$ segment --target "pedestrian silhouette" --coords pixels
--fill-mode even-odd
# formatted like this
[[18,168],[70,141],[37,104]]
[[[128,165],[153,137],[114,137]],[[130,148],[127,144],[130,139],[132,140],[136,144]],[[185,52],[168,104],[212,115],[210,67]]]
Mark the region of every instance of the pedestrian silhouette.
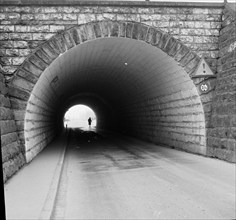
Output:
[[91,117],[89,117],[88,122],[89,128],[91,125],[92,121]]

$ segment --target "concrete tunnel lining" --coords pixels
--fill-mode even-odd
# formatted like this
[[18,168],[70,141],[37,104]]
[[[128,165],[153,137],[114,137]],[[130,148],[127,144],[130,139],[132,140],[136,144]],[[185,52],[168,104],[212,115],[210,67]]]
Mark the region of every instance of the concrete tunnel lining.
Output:
[[[121,36],[112,37],[112,30],[109,36],[101,36],[92,39],[87,30],[87,40],[71,47],[67,37],[66,50],[50,59],[52,49],[48,50],[50,44],[54,41],[59,39],[57,35],[48,45],[42,47],[44,58],[35,52],[22,66],[23,70],[34,73],[34,77],[31,82],[20,76],[19,72],[12,82],[14,86],[29,92],[29,97],[24,118],[24,132],[26,161],[30,161],[49,143],[54,139],[58,132],[66,108],[74,103],[79,104],[86,104],[94,109],[99,118],[107,119],[107,113],[113,119],[112,123],[98,123],[98,127],[111,129],[162,145],[172,146],[196,153],[206,154],[205,125],[204,113],[200,97],[196,88],[189,75],[196,65],[199,58],[180,43],[163,33],[161,37],[165,43],[157,44],[158,39],[154,36],[156,30],[150,28],[144,42],[142,33],[139,33],[137,38],[132,35],[135,39],[125,38]],[[39,70],[39,63],[45,66],[44,71]],[[34,63],[33,61],[41,57],[41,61]],[[81,97],[78,100],[71,98],[77,96]],[[169,53],[165,52],[170,47]],[[55,61],[47,63],[51,59]]]

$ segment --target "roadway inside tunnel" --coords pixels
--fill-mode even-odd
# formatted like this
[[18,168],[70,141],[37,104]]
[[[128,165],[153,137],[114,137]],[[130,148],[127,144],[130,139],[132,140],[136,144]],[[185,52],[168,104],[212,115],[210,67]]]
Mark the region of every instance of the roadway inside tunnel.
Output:
[[31,160],[59,134],[63,128],[63,117],[67,109],[75,104],[82,104],[87,105],[95,111],[97,116],[97,128],[111,130],[123,133],[162,145],[179,148],[192,152],[205,155],[206,151],[205,134],[205,119],[201,101],[196,88],[189,76],[181,66],[171,57],[158,48],[141,41],[122,38],[101,38],[80,44],[56,58],[52,63],[42,74],[34,87],[28,102],[24,128],[27,161]]
[[159,146],[115,133],[106,131],[94,132],[73,128],[67,134],[67,142],[65,136],[61,136],[54,141],[27,166],[5,185],[5,195],[7,219],[140,219],[235,219],[235,165],[230,163]]
[[[230,167],[225,176],[224,180],[218,176],[219,168],[216,173],[213,169],[216,165],[213,160],[196,156],[171,149],[158,148],[153,144],[148,143],[114,133],[102,131],[98,133],[74,128],[70,131],[69,140],[63,165],[58,189],[50,219],[174,219],[203,219],[232,218],[234,213],[233,176],[228,176],[230,170],[232,171],[233,166]],[[223,181],[228,186],[222,190]]]

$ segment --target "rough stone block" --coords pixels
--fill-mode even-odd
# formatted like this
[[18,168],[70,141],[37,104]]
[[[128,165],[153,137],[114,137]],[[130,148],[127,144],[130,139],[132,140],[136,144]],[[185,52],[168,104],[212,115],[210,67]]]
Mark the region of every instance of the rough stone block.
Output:
[[25,116],[25,112],[27,111],[24,110],[14,110],[13,114],[14,112],[14,117],[16,121],[24,121]]
[[11,106],[10,101],[9,99],[2,94],[0,94],[0,106],[3,107],[9,108]]
[[125,37],[126,35],[126,23],[124,22],[120,23],[119,24],[119,36],[121,37]]
[[190,77],[192,73],[193,74],[200,61],[200,58],[196,56],[195,56],[194,60],[193,58],[189,63],[188,62],[184,68],[187,73],[190,74]]
[[179,51],[181,47],[181,44],[178,42],[176,42],[171,49],[168,54],[173,57],[175,54],[176,56],[177,51]]
[[[88,40],[92,40],[96,38],[94,31],[93,25],[91,22],[89,25],[88,23],[85,27],[85,29],[87,37]],[[111,23],[109,26],[111,27]]]
[[138,35],[139,33],[139,38],[137,39],[145,41],[146,39],[146,38],[148,31],[148,27],[144,25],[140,25],[142,26],[139,26]]
[[2,148],[2,162],[4,163],[15,157],[18,153],[19,155],[19,151],[18,144],[17,142],[12,142],[14,143],[11,143],[3,147]]
[[15,173],[25,164],[25,160],[23,155],[24,154],[20,153],[10,160],[4,163],[3,164],[3,168],[4,182],[5,182]]
[[50,29],[49,25],[39,25],[35,26],[29,26],[29,31],[32,32],[49,32],[50,30]]
[[55,54],[59,55],[61,52],[61,50],[57,42],[57,39],[53,37],[54,38],[51,38],[48,42],[49,46],[51,47]]
[[16,125],[14,120],[6,120],[4,121],[0,121],[1,129],[1,135],[2,135],[15,132],[16,130]]
[[95,14],[78,14],[78,23],[79,25],[82,24],[94,21],[96,20]]
[[23,48],[28,48],[28,42],[26,41],[14,41],[13,43],[13,47],[16,48],[25,49]]
[[66,32],[64,32],[63,35],[64,38],[67,46],[67,49],[69,49],[75,46],[76,44],[73,40],[73,39],[68,31]]
[[12,109],[25,109],[27,105],[27,101],[26,101],[19,99],[15,98],[11,98],[11,101]]
[[116,23],[112,23],[110,27],[110,36],[118,37],[119,35],[119,24],[115,22]]
[[101,22],[100,25],[102,36],[103,37],[108,37],[109,35],[109,31],[108,22]]
[[13,120],[13,115],[11,109],[3,107],[0,107],[0,120]]
[[9,40],[9,34],[7,33],[1,33],[0,35],[0,39],[1,41],[4,40]]
[[[55,41],[56,41],[59,48],[62,54],[63,53],[66,51],[66,43],[64,38],[62,34],[59,34],[55,36]],[[73,31],[76,29],[72,29]],[[72,36],[74,37],[73,34]],[[75,39],[74,40],[75,42]]]
[[178,51],[177,50],[174,56],[174,58],[178,63],[189,51],[187,47],[183,45],[181,45]]
[[99,23],[94,23],[93,26],[96,39],[97,38],[101,37],[102,35],[100,25]]
[[100,14],[97,14],[96,17],[97,22],[98,21],[109,20],[109,21],[113,20],[114,21],[118,19],[116,19],[117,15],[116,14],[108,13],[104,13]]
[[73,20],[77,20],[77,15],[75,14],[63,14],[63,20],[67,20],[72,21]]
[[33,33],[32,35],[32,39],[35,40],[47,40],[51,38],[54,34],[49,33],[45,34],[47,33]]
[[163,34],[159,31],[155,29],[151,28],[149,28],[148,31],[146,38],[146,41],[151,44],[154,45],[158,45],[159,48],[159,43],[161,39]]
[[190,62],[190,61],[196,57],[197,57],[196,54],[195,54],[191,52],[190,52],[182,58],[179,62],[179,63],[182,67],[186,66],[186,64]]
[[171,49],[175,46],[173,45],[177,44],[177,41],[172,37],[170,37],[167,43],[163,49],[163,51],[164,51],[169,55],[171,56]]
[[[13,45],[14,41],[8,41],[10,40],[6,41],[2,41],[0,42],[0,46],[3,48],[7,48],[12,49],[13,47]],[[1,37],[1,33],[0,35]]]
[[81,43],[80,37],[76,28],[72,28],[74,29],[69,30],[71,37],[72,35],[73,40],[75,43],[77,45]]
[[43,47],[41,47],[46,54],[49,59],[50,57],[51,62],[58,57],[58,54],[51,48],[49,44],[46,43],[41,46]]
[[16,121],[17,131],[24,131],[24,129],[25,121],[23,120],[18,120],[20,121]]
[[6,95],[8,91],[7,87],[6,87],[5,83],[1,82],[0,83],[0,88],[1,94]]
[[134,23],[127,23],[126,28],[126,37],[128,38],[132,38],[133,24]]
[[16,132],[12,132],[14,133],[10,133],[3,135],[1,135],[1,146],[3,147],[13,142],[14,142],[18,141],[18,137]]
[[26,91],[19,88],[16,88],[10,85],[9,86],[9,94],[11,97],[18,98],[22,100],[28,101],[29,97],[30,97],[30,93]]
[[41,75],[42,71],[42,70],[35,66],[35,65],[28,61],[25,61],[22,66],[23,69],[33,74],[37,77],[39,77]]
[[12,85],[13,85],[19,88],[21,88],[30,92],[31,91],[33,90],[35,84],[30,82],[27,80],[18,76],[16,76],[13,78]]
[[12,63],[12,57],[1,57],[0,59],[0,63],[5,66],[6,65],[11,65]]
[[165,47],[170,37],[169,34],[164,34],[166,33],[162,34],[161,38],[158,43],[158,47],[163,50]]
[[32,34],[30,33],[9,33],[9,39],[14,40],[21,40],[19,41],[24,40],[32,40],[33,38],[32,39]]
[[135,23],[133,27],[132,38],[135,39],[139,39],[139,34],[141,27],[141,25],[136,23]]
[[39,49],[34,53],[38,56],[38,57],[42,59],[45,63],[49,65],[53,60],[52,58],[47,55],[45,51],[41,48]]
[[15,27],[15,32],[21,32],[26,33],[30,30],[28,30],[29,26],[17,25]]
[[14,26],[12,25],[0,25],[0,32],[14,32]]
[[16,65],[17,66],[21,65],[24,61],[26,57],[13,57],[12,60],[12,65]]
[[57,32],[64,31],[65,27],[66,26],[58,25],[51,25],[49,26],[50,32]]
[[22,14],[21,16],[21,20],[35,20],[35,15],[33,14]]

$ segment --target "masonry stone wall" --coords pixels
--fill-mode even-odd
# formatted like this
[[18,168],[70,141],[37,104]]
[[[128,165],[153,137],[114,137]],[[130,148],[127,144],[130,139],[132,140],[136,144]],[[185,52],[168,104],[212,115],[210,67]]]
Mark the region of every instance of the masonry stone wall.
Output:
[[[167,95],[157,96],[153,96],[148,99],[137,102],[126,107],[126,115],[124,116],[124,120],[128,129],[128,133],[138,138],[158,144],[158,145],[171,147],[202,155],[206,155],[206,138],[205,134],[206,130],[204,114],[200,99],[197,93],[195,85],[183,87],[178,92],[174,92]],[[191,85],[190,81],[188,85]]]
[[[161,97],[150,96],[148,99],[136,100],[136,103],[124,104],[121,111],[131,133],[139,137],[156,143],[183,149],[188,151],[216,157],[231,161],[236,161],[233,155],[235,144],[235,118],[233,114],[235,101],[235,92],[232,88],[234,84],[235,58],[235,39],[234,33],[230,32],[235,26],[235,20],[224,15],[223,30],[221,26],[223,6],[204,7],[179,7],[155,6],[149,7],[135,6],[131,7],[126,5],[114,6],[109,5],[89,6],[9,6],[3,5],[0,9],[0,61],[3,67],[4,78],[1,74],[2,98],[10,106],[1,105],[1,128],[7,129],[2,133],[4,170],[5,180],[25,163],[25,153],[30,160],[46,146],[55,136],[53,128],[55,110],[51,109],[50,105],[53,96],[46,92],[42,97],[35,97],[36,93],[32,92],[43,71],[61,54],[83,41],[98,37],[112,37],[120,35],[145,41],[152,44],[153,39],[161,41],[159,48],[177,60],[190,76],[199,61],[199,57],[204,56],[214,72],[218,71],[216,92],[213,85],[208,94],[202,94],[197,90],[200,82],[206,80],[214,84],[214,79],[188,79],[188,86],[177,93],[167,94]],[[92,21],[113,21],[105,25],[96,23],[83,27],[77,26]],[[136,32],[139,28],[139,24],[149,25],[150,29],[146,28],[140,28],[142,34]],[[180,83],[178,78],[171,78],[176,89]],[[160,30],[161,40],[156,38],[156,30]],[[29,147],[25,150],[25,141],[27,137]],[[208,140],[207,149],[205,141],[207,129]],[[223,99],[226,107],[222,107],[221,101]],[[122,28],[126,28],[128,33],[122,32]],[[175,48],[174,52],[167,47]],[[213,107],[212,99],[215,94]],[[101,31],[96,32],[96,27]],[[141,36],[145,31],[145,37]],[[7,79],[7,88],[5,83]],[[13,76],[17,71],[17,75]]]
[[0,57],[6,73],[11,76],[14,72],[23,62],[28,55],[38,46],[43,42],[51,37],[56,33],[69,28],[75,25],[96,21],[108,20],[115,21],[135,21],[155,27],[171,35],[182,42],[199,55],[204,55],[213,69],[216,70],[218,54],[219,54],[218,41],[219,32],[221,27],[222,6],[217,5],[210,7],[190,7],[188,4],[185,8],[184,5],[173,7],[164,4],[150,7],[139,5],[141,6],[124,5],[120,4],[120,6],[105,5],[80,6],[17,6],[9,6],[3,5],[0,9]]
[[14,115],[12,110],[10,101],[8,97],[8,87],[6,86],[4,77],[1,65],[0,66],[0,115],[1,137],[1,141],[2,159],[3,165],[2,163],[4,182],[5,182],[18,170],[25,164],[24,152],[24,148],[22,144],[19,140],[17,132],[17,128],[16,123],[14,119]]
[[229,7],[224,8],[224,12],[221,32],[220,30],[219,45],[220,50],[219,53],[218,67],[217,80],[214,99],[213,100],[211,124],[211,129],[209,129],[208,148],[208,155],[213,157],[217,157],[226,160],[234,162],[236,161],[236,24],[235,11],[231,11]]

